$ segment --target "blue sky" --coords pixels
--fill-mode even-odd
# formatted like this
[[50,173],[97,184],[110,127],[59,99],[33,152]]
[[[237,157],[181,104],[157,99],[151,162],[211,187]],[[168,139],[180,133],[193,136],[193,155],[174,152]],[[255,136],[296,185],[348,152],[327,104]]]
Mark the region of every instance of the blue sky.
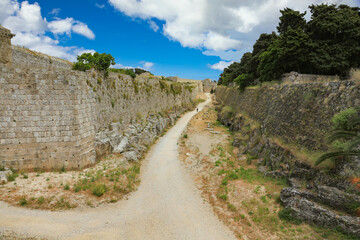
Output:
[[288,0],[277,1],[271,0],[144,0],[66,0],[59,1],[39,0],[35,1],[7,0],[0,0],[0,24],[10,29],[17,35],[13,40],[14,44],[23,46],[55,56],[71,60],[75,60],[76,55],[88,51],[106,52],[114,56],[118,67],[141,67],[149,70],[156,75],[173,76],[195,79],[201,79],[210,78],[216,81],[223,68],[227,66],[233,61],[239,61],[243,53],[251,50],[253,44],[261,32],[274,32],[279,16],[279,10],[287,6],[303,12],[310,5],[324,2],[341,3],[360,7],[359,0],[329,1],[316,1],[306,0],[299,2]]

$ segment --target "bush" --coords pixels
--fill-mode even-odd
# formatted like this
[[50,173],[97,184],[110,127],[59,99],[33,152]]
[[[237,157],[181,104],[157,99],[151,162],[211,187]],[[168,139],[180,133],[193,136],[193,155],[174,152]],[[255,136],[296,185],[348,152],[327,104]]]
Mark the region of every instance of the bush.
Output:
[[335,115],[334,116],[331,120],[332,120],[334,129],[338,130],[342,130],[349,131],[355,130],[359,123],[356,122],[355,119],[358,118],[358,113],[356,109],[354,108],[350,108],[342,111]]
[[101,54],[97,52],[93,53],[95,54],[89,53],[84,53],[81,55],[76,57],[78,62],[74,63],[73,68],[73,70],[77,70],[84,71],[94,68],[98,70],[106,71],[109,69],[110,65],[115,65],[114,58],[109,54],[103,53]]
[[82,190],[82,186],[79,184],[74,184],[73,188],[74,192],[78,192]]
[[25,196],[24,196],[20,198],[19,202],[20,206],[24,206],[28,204],[28,202]]
[[107,191],[106,185],[104,184],[97,184],[93,186],[91,190],[92,190],[93,195],[100,197],[101,196]]
[[44,197],[42,196],[38,198],[37,203],[40,205],[44,203],[45,201]]
[[9,181],[16,181],[14,180],[18,177],[18,173],[14,172],[14,173],[7,175],[8,182]]
[[136,75],[133,69],[122,69],[110,68],[109,71],[112,72],[116,73],[125,74],[131,76],[133,79],[136,78]]
[[225,194],[221,195],[220,194],[219,198],[226,201],[228,198],[229,197]]

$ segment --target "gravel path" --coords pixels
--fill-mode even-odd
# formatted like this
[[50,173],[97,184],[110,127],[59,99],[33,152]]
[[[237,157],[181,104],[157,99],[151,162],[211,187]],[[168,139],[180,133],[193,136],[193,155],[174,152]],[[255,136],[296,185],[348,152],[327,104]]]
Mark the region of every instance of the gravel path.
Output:
[[[193,111],[185,114],[153,148],[142,166],[141,183],[137,191],[130,195],[129,199],[94,209],[79,209],[63,212],[51,212],[12,207],[0,201],[0,230],[10,230],[20,234],[27,234],[52,239],[124,239],[128,240],[137,239],[154,239],[159,240],[182,239],[208,240],[215,239],[223,240],[230,239],[236,239],[232,232],[216,217],[209,204],[202,199],[192,180],[178,159],[178,150],[177,141],[190,120],[197,112]],[[200,111],[210,100],[199,105]]]

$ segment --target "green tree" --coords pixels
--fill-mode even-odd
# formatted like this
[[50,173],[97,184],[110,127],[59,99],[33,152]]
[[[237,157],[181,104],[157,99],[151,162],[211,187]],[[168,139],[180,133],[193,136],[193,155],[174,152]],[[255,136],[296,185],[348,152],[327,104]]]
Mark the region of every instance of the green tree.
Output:
[[85,71],[94,68],[98,70],[106,71],[109,69],[110,65],[115,65],[114,58],[109,54],[103,53],[101,54],[97,52],[93,54],[89,53],[85,53],[79,56],[77,56],[77,62],[73,64],[73,68],[74,70],[78,70]]
[[286,33],[286,32],[289,28],[296,29],[300,28],[301,29],[305,29],[306,23],[306,21],[304,17],[306,14],[306,12],[302,13],[299,12],[289,8],[285,8],[284,10],[280,10],[281,14],[279,25],[278,24],[277,29],[280,35]]
[[321,4],[322,5],[312,5],[309,7],[311,12],[311,19],[307,25],[307,31],[315,46],[315,51],[311,54],[310,63],[314,67],[316,72],[322,74],[335,74],[344,76],[349,73],[350,68],[358,68],[360,65],[360,17],[359,8],[354,8],[344,5],[339,5],[341,6]]
[[258,78],[260,75],[258,71],[258,67],[260,63],[260,55],[264,52],[268,50],[268,49],[271,45],[278,37],[275,33],[275,32],[270,33],[272,34],[264,34],[266,33],[261,34],[257,41],[255,43],[253,47],[252,57],[249,64],[249,72],[252,73],[252,74],[254,78]]

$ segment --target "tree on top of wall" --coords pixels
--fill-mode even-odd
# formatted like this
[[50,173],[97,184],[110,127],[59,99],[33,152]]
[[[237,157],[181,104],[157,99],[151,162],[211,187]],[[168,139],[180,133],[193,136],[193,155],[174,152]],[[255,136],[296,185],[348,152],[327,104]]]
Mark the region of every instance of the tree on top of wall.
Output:
[[102,53],[95,52],[94,54],[90,53],[84,53],[81,55],[77,56],[77,61],[73,66],[73,70],[77,70],[84,71],[94,68],[101,71],[106,71],[109,69],[110,65],[115,65],[114,58],[110,54]]

